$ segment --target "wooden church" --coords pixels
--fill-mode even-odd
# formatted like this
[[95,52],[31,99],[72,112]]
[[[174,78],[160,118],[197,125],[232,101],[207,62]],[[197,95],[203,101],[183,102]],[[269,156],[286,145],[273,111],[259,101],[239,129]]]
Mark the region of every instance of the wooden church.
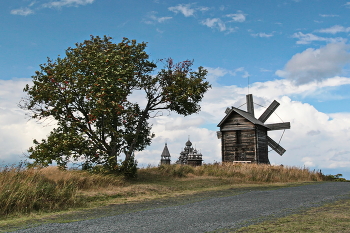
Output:
[[267,135],[268,131],[290,129],[290,122],[269,124],[265,124],[266,119],[267,120],[280,104],[274,100],[261,116],[257,119],[254,115],[254,109],[253,96],[250,94],[246,96],[247,104],[247,111],[244,111],[235,107],[227,108],[225,112],[225,116],[217,126],[221,128],[217,133],[218,138],[221,139],[222,151],[222,162],[229,162],[242,161],[256,163],[264,163],[269,164],[268,151],[268,145],[279,154],[283,155],[285,149]]
[[163,150],[163,151],[161,155],[161,163],[159,164],[164,165],[170,165],[171,161],[171,156],[169,150],[167,146],[167,144],[166,142]]

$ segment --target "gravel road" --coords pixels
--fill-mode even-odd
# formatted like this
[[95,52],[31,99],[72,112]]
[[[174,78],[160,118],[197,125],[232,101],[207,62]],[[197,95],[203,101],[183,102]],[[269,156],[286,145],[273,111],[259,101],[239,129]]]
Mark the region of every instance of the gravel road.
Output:
[[155,207],[151,209],[121,214],[119,213],[113,216],[104,217],[68,223],[53,223],[41,225],[34,228],[24,229],[15,232],[63,232],[67,233],[72,232],[130,232],[134,233],[141,232],[207,232],[222,229],[235,229],[270,218],[281,217],[312,207],[317,206],[343,198],[350,198],[350,182],[328,182],[263,191],[252,190],[238,195],[230,195],[223,197],[214,197],[196,202],[173,206],[163,207]]

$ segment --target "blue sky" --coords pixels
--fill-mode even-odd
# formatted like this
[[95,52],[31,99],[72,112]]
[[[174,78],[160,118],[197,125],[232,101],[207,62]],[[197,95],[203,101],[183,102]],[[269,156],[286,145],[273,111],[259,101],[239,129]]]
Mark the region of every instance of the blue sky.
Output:
[[[171,57],[177,61],[195,59],[194,67],[203,66],[209,70],[208,79],[214,86],[204,98],[201,113],[184,118],[173,113],[153,120],[153,128],[156,135],[152,145],[137,155],[139,163],[157,165],[166,140],[174,162],[177,158],[189,134],[195,146],[203,152],[205,162],[220,161],[220,140],[216,140],[217,125],[224,116],[224,109],[229,106],[237,107],[243,103],[248,90],[248,81],[256,103],[266,106],[275,99],[282,103],[276,112],[285,121],[291,121],[292,128],[285,132],[281,144],[287,151],[282,157],[271,151],[270,156],[271,163],[295,166],[304,166],[334,173],[344,173],[350,180],[350,149],[347,143],[350,139],[350,96],[349,92],[350,76],[350,45],[349,41],[350,25],[350,1],[308,0],[279,0],[251,1],[243,0],[211,1],[113,0],[14,0],[0,2],[1,29],[0,40],[0,130],[0,163],[12,163],[23,159],[23,154],[31,144],[32,139],[45,137],[50,128],[26,119],[23,112],[17,108],[17,104],[23,95],[21,91],[26,83],[31,83],[30,78],[47,57],[55,59],[59,55],[64,55],[65,49],[92,36],[109,35],[118,43],[123,37],[148,42],[147,52],[153,60]],[[274,132],[270,135],[278,141],[282,132]],[[141,102],[142,96],[135,95],[135,99]],[[256,106],[257,113],[264,111]],[[281,120],[270,118],[271,122]]]

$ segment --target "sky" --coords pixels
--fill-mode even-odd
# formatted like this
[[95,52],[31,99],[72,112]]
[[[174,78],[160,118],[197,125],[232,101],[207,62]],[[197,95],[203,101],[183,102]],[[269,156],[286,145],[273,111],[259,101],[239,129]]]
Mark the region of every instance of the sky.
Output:
[[[33,83],[31,77],[48,58],[56,59],[60,55],[64,55],[67,48],[90,38],[90,35],[99,36],[107,35],[113,38],[113,42],[118,43],[125,37],[149,43],[146,49],[152,61],[172,57],[175,61],[194,60],[193,70],[202,65],[208,70],[207,79],[213,86],[206,94],[201,104],[202,109],[200,113],[184,117],[170,111],[152,119],[154,138],[151,146],[135,154],[140,166],[157,165],[166,142],[171,155],[172,163],[176,161],[188,138],[202,154],[205,163],[221,162],[221,141],[216,137],[217,125],[225,115],[225,109],[231,106],[238,107],[245,103],[245,94],[253,94],[255,106],[255,115],[259,116],[274,99],[281,104],[266,123],[291,122],[291,130],[269,132],[269,136],[287,150],[282,157],[271,150],[269,157],[271,164],[304,167],[321,171],[326,174],[342,174],[345,178],[350,179],[350,68],[350,1],[344,0],[331,1],[327,0],[224,0],[220,1],[136,0],[13,0],[0,2],[0,149],[0,165],[17,163],[26,159],[25,155],[33,140],[45,138],[53,126],[29,120],[24,111],[18,108],[18,104],[24,95],[22,91],[25,85]],[[135,100],[142,102],[142,96],[134,95]]]

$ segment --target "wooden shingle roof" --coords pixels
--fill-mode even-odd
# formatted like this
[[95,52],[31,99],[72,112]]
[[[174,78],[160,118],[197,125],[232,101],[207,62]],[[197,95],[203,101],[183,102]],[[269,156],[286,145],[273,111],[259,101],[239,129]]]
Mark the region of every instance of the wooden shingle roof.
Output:
[[221,127],[221,126],[232,113],[236,113],[240,115],[252,123],[256,125],[260,125],[266,127],[263,122],[260,121],[254,117],[249,113],[240,109],[233,107],[232,107],[226,115],[217,126],[217,127]]
[[167,143],[166,143],[162,153],[161,156],[164,157],[170,157],[170,153],[167,146]]

